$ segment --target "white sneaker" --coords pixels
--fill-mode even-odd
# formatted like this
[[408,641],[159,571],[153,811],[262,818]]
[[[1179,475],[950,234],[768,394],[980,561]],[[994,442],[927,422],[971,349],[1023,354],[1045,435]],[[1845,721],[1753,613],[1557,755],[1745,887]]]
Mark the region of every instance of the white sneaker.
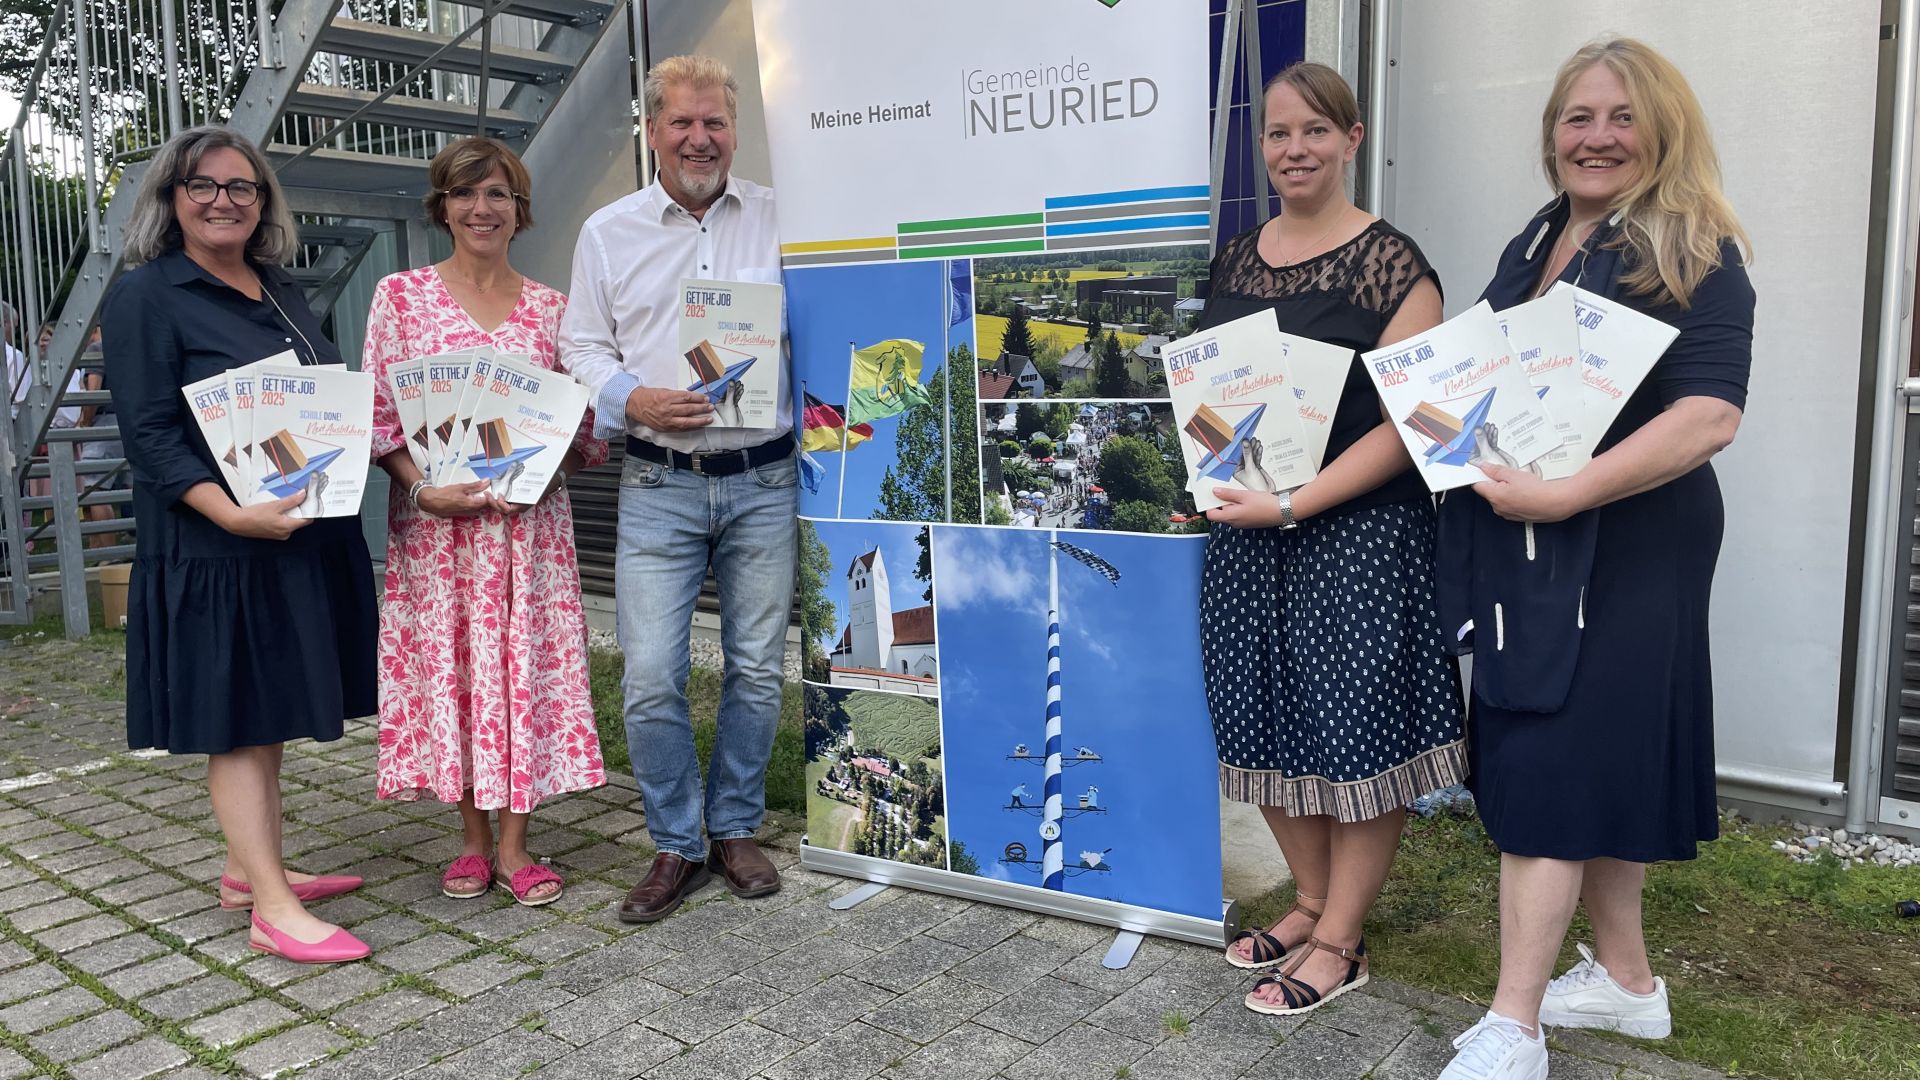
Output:
[[1585,943],[1576,945],[1584,960],[1549,983],[1540,1011],[1540,1021],[1548,1026],[1608,1030],[1643,1039],[1663,1039],[1672,1032],[1669,1000],[1664,980],[1656,976],[1654,991],[1642,995],[1627,990],[1608,974]]
[[1548,1080],[1548,1054],[1543,1034],[1537,1031],[1529,1036],[1525,1027],[1517,1021],[1490,1011],[1482,1019],[1452,1042],[1458,1052],[1439,1076],[1439,1080]]

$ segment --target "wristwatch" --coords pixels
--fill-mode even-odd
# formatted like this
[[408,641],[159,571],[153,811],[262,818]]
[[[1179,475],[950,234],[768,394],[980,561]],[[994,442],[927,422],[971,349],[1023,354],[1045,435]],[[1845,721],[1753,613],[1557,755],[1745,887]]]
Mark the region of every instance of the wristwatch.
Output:
[[1281,520],[1278,528],[1285,530],[1297,528],[1299,524],[1294,515],[1291,498],[1291,491],[1282,491],[1277,495],[1281,516]]

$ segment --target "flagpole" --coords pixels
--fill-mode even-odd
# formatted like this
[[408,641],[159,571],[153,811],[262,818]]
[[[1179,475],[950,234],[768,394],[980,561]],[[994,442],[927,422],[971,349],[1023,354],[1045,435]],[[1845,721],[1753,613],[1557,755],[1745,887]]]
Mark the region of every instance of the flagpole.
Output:
[[[954,373],[951,366],[950,332],[955,312],[947,311],[943,323],[941,360],[945,374],[943,381],[943,411],[944,521],[951,523],[953,519],[952,500],[953,461],[951,396]],[[953,259],[946,262],[946,278],[944,291],[949,305],[955,301],[953,286]]]
[[841,420],[841,453],[838,491],[835,518],[843,518],[844,494],[848,464],[848,445],[851,423],[852,389],[855,341],[849,340],[849,359],[846,396],[843,401]]

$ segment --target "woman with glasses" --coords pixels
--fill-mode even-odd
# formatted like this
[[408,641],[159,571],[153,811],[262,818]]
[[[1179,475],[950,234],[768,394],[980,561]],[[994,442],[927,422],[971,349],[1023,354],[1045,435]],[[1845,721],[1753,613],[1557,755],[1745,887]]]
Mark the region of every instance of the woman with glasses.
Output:
[[251,946],[296,962],[324,963],[364,958],[368,946],[302,905],[358,887],[359,877],[315,877],[283,868],[280,775],[284,743],[297,738],[339,739],[346,719],[375,711],[374,643],[377,621],[369,556],[358,517],[304,519],[287,516],[305,492],[263,504],[227,488],[181,392],[183,386],[288,350],[304,365],[338,364],[341,357],[307,306],[302,290],[279,265],[296,251],[295,224],[266,159],[250,141],[221,127],[197,127],[175,135],[156,154],[137,193],[123,243],[132,269],[110,291],[101,320],[108,381],[133,475],[137,540],[127,620],[127,718],[129,747],[206,755],[211,804],[229,849],[217,896],[222,909],[251,909]]
[[[563,881],[528,852],[528,816],[544,799],[604,784],[604,770],[591,708],[573,525],[563,476],[606,459],[606,443],[593,438],[590,413],[545,495],[532,505],[511,504],[488,492],[487,481],[436,486],[421,475],[408,450],[386,373],[389,365],[411,358],[484,348],[530,356],[535,366],[553,369],[564,295],[515,272],[508,259],[512,238],[533,224],[528,173],[514,152],[494,139],[468,138],[448,146],[431,161],[427,216],[452,236],[453,254],[441,263],[385,277],[376,288],[368,322],[364,366],[377,377],[373,453],[393,479],[379,659],[380,717],[378,795],[407,800],[425,795],[459,806],[464,828],[464,848],[443,875],[442,892],[453,898],[478,897],[497,882],[529,907],[559,900]],[[487,815],[497,810],[498,839]]]

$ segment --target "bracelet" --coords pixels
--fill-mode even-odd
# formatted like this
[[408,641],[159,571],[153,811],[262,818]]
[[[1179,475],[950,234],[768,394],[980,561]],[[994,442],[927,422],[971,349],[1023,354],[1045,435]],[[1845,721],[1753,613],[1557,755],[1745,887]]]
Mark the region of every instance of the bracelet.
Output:
[[1291,490],[1279,492],[1278,499],[1281,517],[1279,528],[1285,530],[1297,528],[1299,524],[1294,515],[1291,499]]
[[416,509],[420,508],[419,496],[424,489],[429,486],[425,478],[414,482],[407,491],[407,499]]

